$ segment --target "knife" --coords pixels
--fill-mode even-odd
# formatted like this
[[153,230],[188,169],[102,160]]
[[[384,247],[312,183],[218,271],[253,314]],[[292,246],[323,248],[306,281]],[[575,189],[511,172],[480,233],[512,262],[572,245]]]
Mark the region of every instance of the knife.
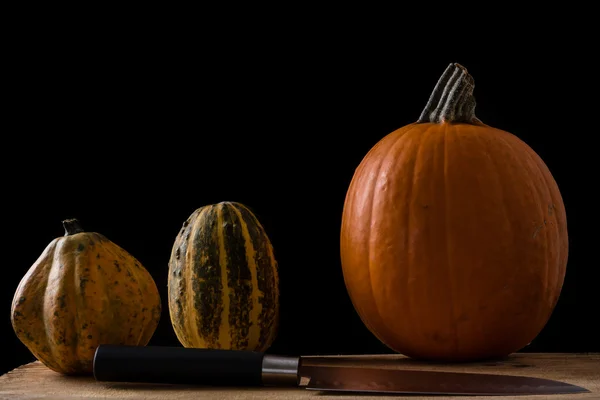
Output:
[[[307,358],[302,356],[285,356],[249,351],[156,346],[99,345],[96,350],[93,362],[93,374],[96,381],[119,382],[137,382],[202,385],[215,387],[250,386],[292,386],[316,391],[396,394],[497,395],[557,394],[590,392],[585,388],[559,381],[532,377],[459,372],[449,372],[418,370],[406,370],[342,366],[329,365],[310,365]],[[308,384],[301,384],[302,378],[308,378]],[[319,358],[311,356],[312,361]]]

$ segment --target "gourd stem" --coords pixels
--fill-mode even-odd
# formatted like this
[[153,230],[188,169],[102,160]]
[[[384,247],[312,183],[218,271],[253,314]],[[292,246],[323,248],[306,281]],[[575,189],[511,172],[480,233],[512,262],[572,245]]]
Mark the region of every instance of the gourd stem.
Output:
[[63,226],[65,230],[65,235],[63,236],[75,235],[73,234],[84,232],[78,220],[73,218],[74,219],[67,219],[62,221]]
[[423,123],[426,122],[437,123],[450,122],[448,123],[456,122],[476,124],[481,124],[481,122],[475,115],[475,107],[476,103],[473,95],[474,85],[474,80],[465,67],[457,63],[451,63],[446,69],[438,81],[430,97],[417,122]]

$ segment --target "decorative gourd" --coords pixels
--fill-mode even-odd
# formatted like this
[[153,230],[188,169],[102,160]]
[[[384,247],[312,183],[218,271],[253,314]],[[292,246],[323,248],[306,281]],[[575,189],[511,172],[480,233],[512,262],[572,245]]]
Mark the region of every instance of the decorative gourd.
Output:
[[38,360],[52,370],[69,375],[87,375],[92,373],[92,361],[98,344],[146,345],[154,333],[161,315],[161,303],[158,290],[152,277],[142,264],[126,251],[99,233],[83,231],[76,219],[63,220],[65,235],[52,240],[22,279],[15,293],[11,310],[11,322],[16,335]]
[[568,254],[568,241],[565,209],[558,186],[546,165],[529,146],[512,134],[482,123],[474,114],[473,79],[462,65],[452,63],[441,77],[419,119],[388,134],[369,151],[356,169],[348,189],[343,210],[340,240],[342,270],[348,293],[357,312],[368,329],[389,348],[414,358],[459,361],[501,357],[524,348],[541,332],[556,305],[563,284]]
[[169,264],[168,285],[168,301],[172,325],[177,337],[184,347],[265,351],[275,339],[278,327],[279,313],[279,294],[278,267],[271,243],[264,229],[256,217],[245,205],[235,202],[221,202],[196,209],[184,223],[174,242]]

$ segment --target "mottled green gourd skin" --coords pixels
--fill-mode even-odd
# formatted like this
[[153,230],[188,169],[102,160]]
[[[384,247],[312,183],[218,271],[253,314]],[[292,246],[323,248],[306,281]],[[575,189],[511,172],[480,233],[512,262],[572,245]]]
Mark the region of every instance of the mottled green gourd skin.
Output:
[[53,239],[22,279],[15,293],[11,310],[11,322],[16,335],[38,360],[54,371],[69,375],[88,375],[92,373],[92,360],[98,344],[146,345],[154,333],[160,320],[161,302],[157,286],[149,273],[136,258],[101,234],[93,232],[83,232],[75,220],[63,221],[66,231],[65,236]]
[[169,264],[168,287],[168,301],[172,325],[180,342],[186,347],[264,351],[270,347],[276,336],[279,318],[279,289],[278,266],[275,259],[272,245],[263,227],[253,213],[245,205],[234,202],[222,202],[199,208],[185,221],[174,242]]

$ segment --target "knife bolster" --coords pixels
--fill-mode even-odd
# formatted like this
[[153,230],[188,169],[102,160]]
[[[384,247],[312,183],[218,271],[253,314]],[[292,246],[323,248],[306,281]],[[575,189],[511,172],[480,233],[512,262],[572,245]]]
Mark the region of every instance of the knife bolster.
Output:
[[262,381],[263,385],[284,386],[298,386],[300,378],[298,372],[300,358],[298,357],[273,355],[265,354],[262,363]]

